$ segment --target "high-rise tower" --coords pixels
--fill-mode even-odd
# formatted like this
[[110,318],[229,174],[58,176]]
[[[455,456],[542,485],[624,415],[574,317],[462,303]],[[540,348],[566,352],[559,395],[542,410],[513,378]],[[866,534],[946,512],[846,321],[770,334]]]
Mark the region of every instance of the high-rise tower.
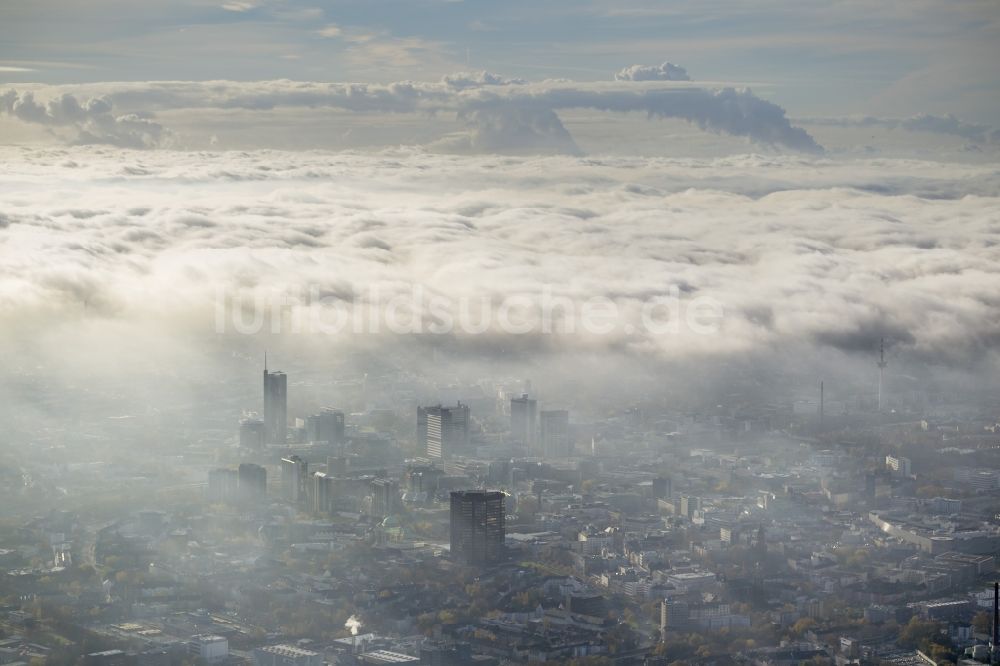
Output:
[[327,407],[316,414],[310,415],[306,420],[306,437],[308,441],[328,444],[332,446],[343,444],[345,439],[345,416],[343,411]]
[[453,491],[450,496],[450,541],[452,558],[470,564],[487,564],[500,562],[504,555],[505,521],[504,494],[498,491]]
[[821,429],[824,425],[825,407],[825,399],[824,382],[820,380],[820,384],[819,388],[820,392],[819,407],[819,422]]
[[511,435],[515,445],[519,445],[531,453],[538,453],[536,449],[537,407],[537,401],[529,397],[529,394],[525,393],[518,398],[512,398],[510,404],[511,428]]
[[238,493],[241,500],[247,502],[254,502],[263,500],[266,496],[267,486],[267,474],[265,468],[255,464],[249,463],[241,463],[238,468]]
[[258,450],[264,448],[267,439],[264,421],[249,414],[240,420],[239,431],[239,438],[240,446],[247,449]]
[[285,446],[287,435],[287,378],[284,372],[279,372],[268,373],[266,355],[263,373],[263,392],[265,437],[268,444],[279,446]]
[[879,359],[877,366],[879,370],[877,394],[877,411],[881,412],[883,408],[883,388],[884,370],[888,365],[884,355],[884,338],[880,339]]
[[468,447],[470,442],[470,408],[459,401],[456,407],[444,407],[440,405],[428,407],[418,407],[417,416],[417,427],[418,449],[426,453],[429,458],[448,458],[458,450],[462,450]]
[[569,414],[567,410],[542,410],[539,415],[541,449],[546,458],[563,458],[571,456],[573,452],[572,442],[569,431]]
[[293,503],[299,503],[304,502],[308,491],[308,464],[303,459],[296,455],[292,455],[286,458],[282,458],[280,462],[281,478],[281,490],[283,498]]

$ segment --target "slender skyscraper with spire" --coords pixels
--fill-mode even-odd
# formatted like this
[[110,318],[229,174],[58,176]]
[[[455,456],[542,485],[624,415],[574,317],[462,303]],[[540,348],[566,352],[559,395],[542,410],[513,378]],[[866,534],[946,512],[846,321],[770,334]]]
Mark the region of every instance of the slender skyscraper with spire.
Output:
[[880,341],[880,353],[879,360],[877,364],[879,370],[877,394],[877,411],[881,413],[883,406],[883,388],[884,370],[887,366],[887,362],[884,355],[884,337]]
[[268,444],[282,446],[286,443],[287,431],[287,376],[281,371],[270,373],[267,368],[267,357],[265,351],[263,377],[263,390],[265,437]]
[[821,429],[824,425],[825,409],[825,398],[824,383],[821,379],[819,389],[820,389],[819,410],[819,422]]

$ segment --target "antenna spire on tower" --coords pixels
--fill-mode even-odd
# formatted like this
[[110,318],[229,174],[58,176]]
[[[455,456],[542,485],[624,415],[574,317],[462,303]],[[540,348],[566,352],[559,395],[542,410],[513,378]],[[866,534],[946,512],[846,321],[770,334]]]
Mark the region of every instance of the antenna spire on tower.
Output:
[[819,420],[821,428],[824,424],[825,400],[824,383],[821,379],[819,387],[820,391],[819,414]]
[[883,402],[882,393],[884,370],[887,366],[884,353],[884,337],[880,339],[879,358],[877,365],[879,371],[877,401],[877,408],[880,413],[882,410]]

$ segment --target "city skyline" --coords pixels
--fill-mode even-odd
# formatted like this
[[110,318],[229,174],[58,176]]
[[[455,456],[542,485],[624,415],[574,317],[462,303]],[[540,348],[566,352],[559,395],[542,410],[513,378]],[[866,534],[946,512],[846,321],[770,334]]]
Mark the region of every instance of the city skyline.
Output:
[[989,666],[1000,661],[1000,67],[1000,4],[995,0],[662,0],[140,0],[36,0],[0,3],[0,666]]

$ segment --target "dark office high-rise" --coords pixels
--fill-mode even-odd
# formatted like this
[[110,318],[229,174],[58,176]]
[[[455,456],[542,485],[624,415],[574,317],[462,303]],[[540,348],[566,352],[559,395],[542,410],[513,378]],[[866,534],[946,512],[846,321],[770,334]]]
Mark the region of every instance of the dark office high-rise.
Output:
[[269,373],[265,364],[263,375],[264,417],[265,436],[268,444],[280,446],[285,445],[287,437],[287,378],[284,372],[277,372]]
[[451,554],[453,559],[470,564],[487,564],[500,562],[504,556],[505,520],[504,493],[497,491],[453,491],[450,496],[450,532]]

